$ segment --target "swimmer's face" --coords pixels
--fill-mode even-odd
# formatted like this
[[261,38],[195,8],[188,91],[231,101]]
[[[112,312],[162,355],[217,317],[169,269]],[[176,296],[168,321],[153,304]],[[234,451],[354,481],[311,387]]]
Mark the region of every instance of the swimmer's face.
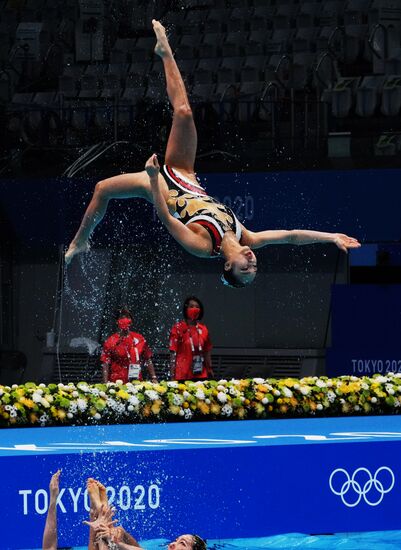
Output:
[[231,260],[225,263],[225,269],[233,269],[233,274],[237,280],[246,285],[252,283],[256,275],[257,271],[257,260],[255,255],[251,249],[248,246],[244,246]]
[[193,539],[192,535],[180,535],[175,541],[171,542],[168,546],[168,550],[191,550],[193,547]]

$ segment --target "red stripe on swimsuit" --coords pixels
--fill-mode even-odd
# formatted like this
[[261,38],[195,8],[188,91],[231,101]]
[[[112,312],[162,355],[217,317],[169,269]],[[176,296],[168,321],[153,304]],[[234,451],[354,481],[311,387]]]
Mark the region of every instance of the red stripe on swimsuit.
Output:
[[208,232],[212,240],[212,255],[217,257],[220,253],[222,238],[216,227],[212,223],[205,220],[196,220],[195,223],[204,227]]
[[190,183],[182,179],[175,174],[170,166],[166,165],[165,166],[165,172],[179,185],[185,189],[191,192],[196,193],[200,195],[207,195],[206,191],[199,186]]

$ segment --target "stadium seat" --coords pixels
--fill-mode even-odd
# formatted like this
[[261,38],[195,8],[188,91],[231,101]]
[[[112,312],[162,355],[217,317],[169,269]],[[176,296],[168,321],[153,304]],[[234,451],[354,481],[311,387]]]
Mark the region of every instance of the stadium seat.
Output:
[[228,33],[237,32],[241,32],[246,31],[249,27],[250,20],[252,19],[253,13],[253,9],[248,7],[238,7],[233,9],[229,18],[226,23],[227,31]]
[[392,75],[387,77],[383,85],[382,92],[381,111],[383,115],[388,116],[398,116],[400,112],[401,104],[401,75]]
[[365,76],[356,91],[356,104],[355,111],[358,116],[365,117],[372,116],[374,113],[378,104],[379,95],[385,79],[385,76]]
[[348,78],[340,78],[333,88],[331,93],[332,107],[332,115],[338,118],[343,118],[348,116],[353,105],[355,92],[360,82],[361,77],[350,77]]
[[196,101],[210,101],[214,95],[215,85],[210,83],[206,84],[195,84],[192,88],[190,96]]
[[362,25],[367,23],[368,16],[368,10],[371,0],[349,0],[346,6],[344,14],[344,25]]
[[318,34],[320,29],[312,27],[303,27],[298,29],[292,42],[292,48],[293,52],[312,52],[316,51],[316,43]]
[[321,3],[315,2],[302,2],[299,7],[299,11],[296,17],[296,26],[299,30],[299,28],[311,27],[315,27],[317,23],[317,19],[320,12],[321,7]]

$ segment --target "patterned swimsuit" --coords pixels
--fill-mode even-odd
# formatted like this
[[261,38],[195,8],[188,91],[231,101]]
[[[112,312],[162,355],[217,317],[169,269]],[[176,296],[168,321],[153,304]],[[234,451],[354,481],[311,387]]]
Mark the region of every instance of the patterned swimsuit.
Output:
[[212,257],[219,256],[222,239],[227,231],[233,231],[240,243],[242,230],[241,225],[232,210],[215,199],[207,195],[206,191],[197,183],[191,181],[175,169],[165,164],[161,170],[169,189],[169,196],[167,203],[170,212],[185,225],[192,223],[196,223],[206,229],[210,236],[212,241]]

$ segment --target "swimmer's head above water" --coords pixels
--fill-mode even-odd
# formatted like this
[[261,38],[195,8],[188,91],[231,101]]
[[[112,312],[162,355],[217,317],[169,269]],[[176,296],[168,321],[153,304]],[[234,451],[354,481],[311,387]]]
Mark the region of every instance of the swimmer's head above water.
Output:
[[255,255],[251,249],[247,246],[242,246],[236,253],[231,255],[229,260],[226,260],[224,264],[224,270],[221,279],[224,285],[234,288],[242,288],[252,283],[256,277],[257,269],[257,260]]
[[189,534],[187,535],[181,535],[174,541],[168,545],[168,550],[207,550],[206,542],[200,537],[197,535]]

